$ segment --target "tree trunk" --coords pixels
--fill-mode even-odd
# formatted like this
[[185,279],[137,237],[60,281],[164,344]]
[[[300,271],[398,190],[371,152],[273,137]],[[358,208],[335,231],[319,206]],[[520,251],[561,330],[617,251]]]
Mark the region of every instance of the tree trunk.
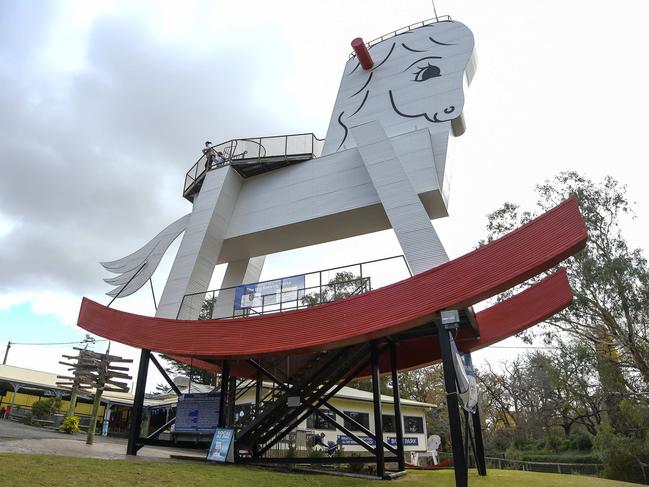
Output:
[[602,338],[596,346],[597,370],[601,386],[602,387],[604,408],[609,419],[611,426],[616,433],[622,433],[625,429],[623,416],[620,411],[619,405],[626,392],[626,387],[622,371],[615,359],[617,354],[613,347],[606,342],[610,342],[609,337],[604,335],[604,331],[602,329]]

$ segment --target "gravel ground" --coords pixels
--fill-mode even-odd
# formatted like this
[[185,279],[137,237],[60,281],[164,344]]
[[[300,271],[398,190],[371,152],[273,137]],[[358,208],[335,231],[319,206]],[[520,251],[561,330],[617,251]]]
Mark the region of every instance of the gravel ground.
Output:
[[[94,458],[115,459],[122,459],[133,458],[125,454],[127,443],[126,439],[120,438],[95,436],[94,445],[85,445],[86,436],[84,432],[70,435],[44,428],[34,427],[6,420],[0,420],[0,452],[44,454]],[[205,451],[183,449],[152,447],[142,447],[138,453],[138,457],[158,460],[168,459],[171,454],[180,455],[205,457]]]

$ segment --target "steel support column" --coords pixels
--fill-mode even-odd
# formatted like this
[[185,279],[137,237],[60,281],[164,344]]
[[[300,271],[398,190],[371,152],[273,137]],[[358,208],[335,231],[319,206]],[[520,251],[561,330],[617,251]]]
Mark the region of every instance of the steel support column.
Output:
[[236,399],[237,381],[236,377],[230,377],[230,382],[228,388],[227,407],[226,405],[227,413],[225,424],[225,427],[230,428],[234,426],[235,420],[235,405]]
[[397,344],[391,341],[390,346],[391,365],[394,412],[395,420],[398,466],[399,471],[405,471],[405,458],[402,417],[400,406],[400,394],[398,373],[397,364]]
[[471,467],[471,462],[470,437],[469,416],[469,412],[463,409],[464,423],[464,453],[467,465],[467,469]]
[[486,476],[487,472],[485,458],[485,454],[482,433],[481,421],[478,406],[476,405],[475,411],[472,415],[473,428],[475,440],[475,453],[477,469],[480,476]]
[[127,455],[136,455],[139,448],[138,444],[140,433],[143,411],[144,398],[148,372],[149,362],[151,354],[150,350],[142,348],[141,353],[134,399],[133,406],[131,412],[131,420],[127,448]]
[[453,362],[449,333],[444,325],[440,323],[438,335],[443,365],[447,405],[452,445],[455,479],[456,487],[468,487],[468,472],[464,453],[461,422],[459,411],[455,369]]
[[255,390],[255,417],[259,416],[260,410],[260,406],[262,399],[263,377],[261,370],[257,370]]
[[379,359],[379,351],[377,342],[373,341],[371,345],[371,358],[372,384],[374,408],[374,419],[376,442],[376,454],[377,476],[383,478],[385,471],[383,440],[382,413],[381,402],[380,380]]
[[226,398],[227,400],[229,381],[230,376],[229,373],[229,361],[226,359],[223,360],[222,368],[220,390],[220,394],[219,417],[218,426],[221,428],[225,427],[227,415],[226,409],[227,405]]

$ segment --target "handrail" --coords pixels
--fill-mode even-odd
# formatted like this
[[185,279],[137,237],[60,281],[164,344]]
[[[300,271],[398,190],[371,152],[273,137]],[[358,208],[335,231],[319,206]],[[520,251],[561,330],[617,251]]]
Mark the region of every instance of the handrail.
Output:
[[[365,44],[368,49],[374,45],[387,39],[398,35],[402,33],[434,23],[451,20],[450,15],[443,15],[424,20],[401,28],[379,37],[372,40],[366,43]],[[349,56],[349,60],[357,56],[354,51],[352,51]]]
[[[323,144],[324,140],[317,137],[312,133],[305,133],[261,137],[232,139],[218,144],[212,145],[207,149],[214,151],[225,152],[224,162],[215,165],[214,168],[220,167],[230,164],[232,160],[261,159],[267,157],[283,157],[287,158],[292,156],[309,154],[313,157],[319,157],[322,148],[318,146]],[[207,155],[207,151],[199,157],[186,174],[183,189],[183,194],[186,194],[191,187],[211,168],[206,168]],[[289,142],[305,136],[310,136],[310,148],[307,152],[293,151],[289,149]],[[277,141],[283,139],[283,145],[284,151],[269,155],[264,143],[273,140]],[[238,146],[243,143],[256,145],[259,147],[248,157],[249,150],[245,150],[238,154],[235,153]]]
[[[179,319],[184,309],[196,309],[200,307],[199,319],[223,319],[296,310],[341,299],[340,290],[348,297],[373,290],[372,279],[367,272],[367,266],[387,261],[399,261],[404,264],[398,268],[411,277],[412,273],[403,254],[347,265],[339,266],[311,272],[251,283],[184,295],[177,317]],[[252,307],[239,308],[235,306],[233,291],[241,286],[251,284],[260,285],[277,282],[277,291],[257,296],[257,303]],[[353,275],[351,279],[332,283],[331,274],[344,269],[350,271]],[[300,288],[285,287],[285,282],[297,277],[305,279]],[[370,275],[379,276],[379,287],[387,274],[380,271],[370,271]],[[309,281],[316,285],[306,285]],[[215,309],[219,310],[215,316]]]
[[[307,294],[307,291],[314,290],[318,290],[316,296],[317,302],[314,304],[322,304],[340,299],[340,295],[336,288],[350,284],[361,283],[345,297],[361,294],[371,290],[371,281],[369,277],[359,278],[329,284],[324,284],[289,290],[290,291],[280,291],[280,303],[268,305],[264,303],[267,297],[276,297],[276,293],[259,296],[262,299],[261,312],[253,308],[245,308],[245,313],[253,313],[257,315],[287,311],[309,307],[307,296],[314,296],[311,294]],[[323,290],[333,289],[333,296],[323,301]],[[283,302],[282,297],[285,294],[296,294],[296,299],[291,299]],[[226,318],[236,317],[235,313],[225,316],[211,317],[211,319]],[[216,291],[212,291],[211,300],[217,299]],[[279,308],[263,309],[267,306],[279,306]],[[287,303],[295,303],[295,305],[287,306]],[[211,315],[213,312],[213,303],[210,310]]]
[[[400,258],[402,258],[411,277],[412,273],[403,254],[401,254],[372,260],[329,268],[306,272],[302,274],[296,274],[288,276],[283,276],[278,278],[252,283],[242,283],[245,284],[262,284],[283,279],[288,279],[299,276],[320,273],[330,272],[336,270],[365,265]],[[186,294],[185,297],[195,296],[200,295],[233,289],[242,286],[237,284],[236,286],[232,286],[195,293]]]

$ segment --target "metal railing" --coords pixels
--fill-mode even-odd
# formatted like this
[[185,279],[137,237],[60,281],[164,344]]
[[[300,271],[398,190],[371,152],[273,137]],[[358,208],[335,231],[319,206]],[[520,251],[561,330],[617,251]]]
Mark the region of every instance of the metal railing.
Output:
[[[404,279],[412,275],[403,255],[399,255],[355,264],[325,269],[304,274],[254,283],[260,285],[271,283],[279,290],[270,294],[257,296],[254,305],[242,309],[235,305],[236,290],[241,286],[234,286],[203,292],[184,295],[178,314],[177,319],[217,319],[259,315],[300,309],[360,294]],[[295,277],[304,278],[304,286],[295,287]]]
[[[451,19],[450,15],[444,15],[424,20],[401,28],[379,37],[370,41],[365,44],[368,49],[374,45],[385,40],[411,30],[435,23],[443,21],[447,21]],[[349,56],[349,60],[357,56],[354,51],[352,51]]]
[[320,156],[324,143],[324,139],[319,139],[312,133],[297,134],[243,139],[233,139],[210,147],[213,155],[219,152],[223,154],[223,162],[212,162],[211,167],[208,167],[208,152],[203,154],[186,174],[183,191],[184,195],[197,181],[201,179],[208,170],[228,165],[233,161],[252,164],[266,161],[271,158],[277,160],[288,160],[298,158],[314,158]]
[[485,457],[488,467],[493,468],[513,470],[520,470],[534,472],[586,475],[598,476],[603,469],[603,464],[575,463],[566,463],[546,462],[515,460],[496,457]]

